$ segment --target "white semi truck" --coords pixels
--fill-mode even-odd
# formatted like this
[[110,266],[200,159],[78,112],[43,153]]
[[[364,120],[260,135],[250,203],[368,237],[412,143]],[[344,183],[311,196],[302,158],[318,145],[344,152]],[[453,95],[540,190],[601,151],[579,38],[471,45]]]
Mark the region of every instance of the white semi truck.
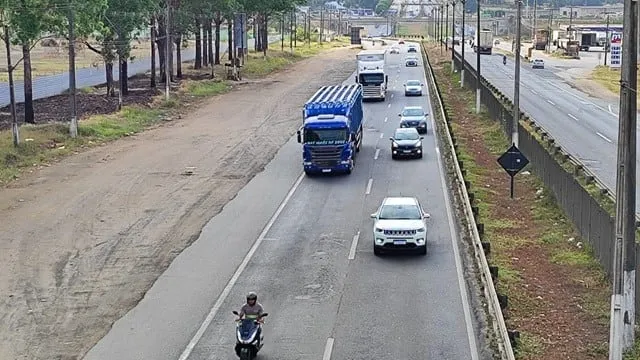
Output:
[[386,54],[386,50],[381,49],[379,50],[363,50],[356,55],[357,61],[357,74],[355,79],[357,83],[361,84],[363,91],[363,100],[376,99],[385,101],[388,82],[388,76],[385,71]]
[[476,37],[474,47],[474,52],[478,52],[481,54],[485,54],[492,55],[493,39],[493,32],[488,29],[482,29]]

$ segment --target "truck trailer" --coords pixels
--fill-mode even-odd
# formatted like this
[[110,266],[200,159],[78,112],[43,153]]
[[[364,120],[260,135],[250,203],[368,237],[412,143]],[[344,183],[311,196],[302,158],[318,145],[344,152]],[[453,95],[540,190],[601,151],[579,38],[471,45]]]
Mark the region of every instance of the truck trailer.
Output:
[[355,79],[356,83],[362,84],[363,99],[368,100],[368,98],[385,101],[388,81],[388,76],[385,70],[386,54],[387,50],[363,50],[356,55],[357,61],[357,73]]
[[357,84],[350,85],[326,86],[319,89],[305,104],[303,108],[303,125],[297,132],[297,141],[303,145],[303,167],[306,174],[310,175],[320,173],[351,173],[355,164],[355,155],[360,149],[363,131],[363,94],[362,87]]
[[482,29],[476,37],[474,47],[474,52],[478,52],[481,54],[485,54],[492,55],[493,39],[493,31],[486,29]]

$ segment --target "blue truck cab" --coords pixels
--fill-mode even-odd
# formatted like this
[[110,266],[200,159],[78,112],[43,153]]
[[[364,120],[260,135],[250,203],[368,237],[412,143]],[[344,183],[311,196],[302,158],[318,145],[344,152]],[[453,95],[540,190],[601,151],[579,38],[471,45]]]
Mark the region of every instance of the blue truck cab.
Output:
[[303,165],[305,173],[309,174],[324,173],[351,173],[355,164],[355,155],[360,149],[362,138],[363,107],[362,102],[363,95],[361,85],[357,84],[350,85],[326,86],[319,89],[305,104],[303,110],[303,125],[297,133],[297,141],[303,145]]

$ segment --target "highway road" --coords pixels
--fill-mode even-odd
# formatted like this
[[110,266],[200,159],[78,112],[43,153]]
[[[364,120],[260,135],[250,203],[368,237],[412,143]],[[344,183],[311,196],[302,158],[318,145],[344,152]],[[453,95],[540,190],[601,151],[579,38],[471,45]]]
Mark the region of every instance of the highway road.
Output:
[[[34,100],[41,99],[61,94],[68,90],[69,86],[69,73],[65,72],[59,74],[47,76],[39,77],[33,80],[33,94]],[[85,68],[78,68],[76,71],[76,87],[82,88],[101,85],[106,83],[104,63],[97,67]],[[145,73],[151,69],[151,56],[144,58],[130,61],[128,71],[129,77]],[[9,89],[8,82],[0,82],[0,108],[10,104]],[[24,102],[24,92],[23,81],[15,81],[15,89],[16,101],[20,103]],[[182,51],[182,60],[185,62],[195,59],[195,49],[191,48]],[[226,54],[227,42],[221,42],[220,47],[224,54]],[[113,70],[114,79],[118,79],[119,75],[119,70],[117,66]],[[276,41],[280,39],[280,35],[270,37],[271,42]],[[253,47],[253,39],[249,39],[249,47]],[[157,57],[157,65],[160,61]]]
[[[390,58],[391,99],[385,102],[365,104],[365,135],[356,168],[351,175],[309,177],[303,176],[299,145],[293,139],[284,146],[265,170],[250,182],[205,228],[200,238],[177,258],[137,306],[114,325],[110,332],[85,356],[86,360],[167,360],[234,359],[235,329],[233,310],[239,310],[248,291],[258,291],[259,300],[270,314],[265,325],[265,346],[258,357],[265,360],[452,359],[475,360],[479,358],[474,316],[460,259],[457,236],[432,123],[424,140],[425,157],[418,160],[391,160],[389,137],[399,123],[398,114],[405,105],[423,105],[430,111],[427,96],[404,98],[402,83],[408,79],[424,79],[423,67],[404,68],[404,53]],[[429,214],[428,255],[373,256],[372,214],[385,196],[417,196]],[[351,75],[344,83],[354,82]]]
[[[618,123],[618,105],[594,98],[572,87],[556,74],[560,70],[548,65],[543,69],[532,69],[530,64],[522,61],[520,77],[520,109],[530,115],[556,139],[561,147],[578,159],[598,177],[610,190],[615,191]],[[481,55],[481,73],[490,82],[512,100],[514,92],[514,77],[515,61],[509,57],[505,66],[502,62],[502,55]],[[475,70],[476,66],[476,55],[468,45],[465,49],[465,59]],[[640,191],[638,191],[636,208],[640,210]],[[455,50],[460,53],[459,45]],[[640,161],[637,166],[640,172]]]

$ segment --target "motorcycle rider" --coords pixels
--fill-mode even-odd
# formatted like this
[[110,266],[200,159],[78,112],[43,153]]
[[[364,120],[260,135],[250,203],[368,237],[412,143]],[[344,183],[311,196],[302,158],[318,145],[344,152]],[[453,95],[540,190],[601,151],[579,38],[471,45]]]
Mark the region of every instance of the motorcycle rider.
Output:
[[[241,308],[238,315],[238,321],[245,317],[255,318],[257,323],[263,324],[262,314],[264,314],[264,310],[261,304],[257,302],[257,293],[252,291],[246,295],[246,302]],[[258,330],[257,338],[261,340],[261,325]],[[258,344],[261,342],[258,340]]]
[[503,55],[503,64],[506,65],[507,59],[506,55]]

